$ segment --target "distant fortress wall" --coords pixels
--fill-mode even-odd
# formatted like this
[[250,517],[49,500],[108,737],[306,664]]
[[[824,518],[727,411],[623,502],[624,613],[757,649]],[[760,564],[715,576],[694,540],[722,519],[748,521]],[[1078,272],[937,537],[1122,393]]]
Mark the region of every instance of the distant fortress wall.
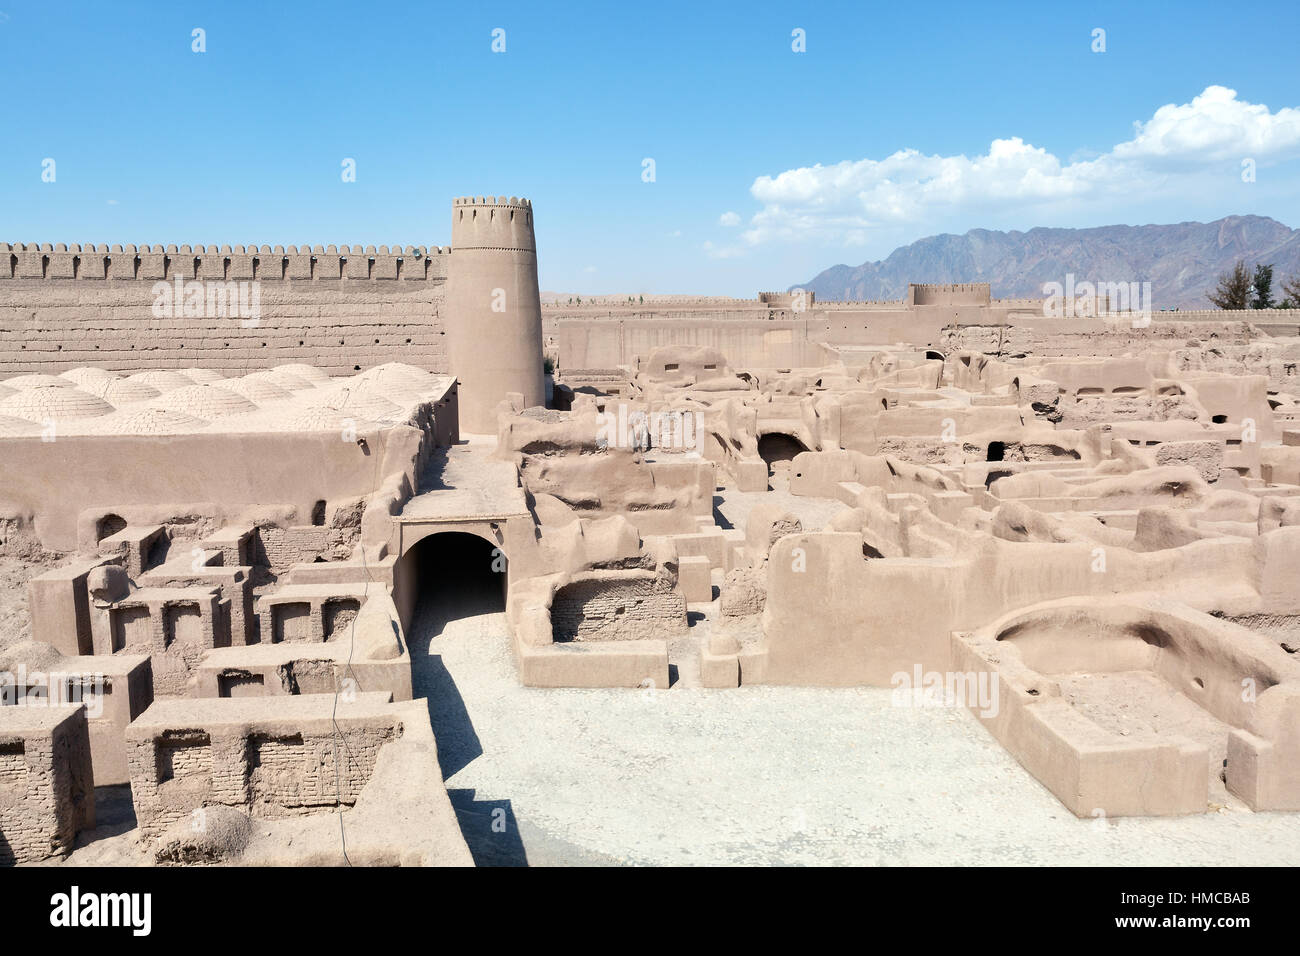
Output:
[[679,300],[661,312],[642,305],[579,308],[554,306],[543,309],[547,353],[556,356],[561,370],[606,368],[629,363],[660,345],[697,345],[718,348],[737,366],[773,368],[824,364],[846,349],[898,346],[945,352],[960,348],[998,352],[1048,355],[1115,354],[1147,348],[1178,349],[1194,338],[1206,344],[1242,344],[1265,335],[1300,337],[1300,310],[1153,312],[1149,326],[1137,326],[1124,312],[1108,316],[1055,318],[1044,314],[1042,299],[992,299],[988,284],[912,285],[905,300],[879,303],[816,303],[799,312],[759,299],[739,301],[729,309],[703,299],[696,309]]
[[914,284],[909,284],[908,295],[905,301],[907,306],[940,305],[944,306],[963,305],[987,306],[991,299],[991,286],[987,283],[937,284]]
[[[232,374],[303,361],[340,376],[387,361],[403,361],[441,373],[449,372],[443,321],[450,249],[437,247],[287,246],[119,246],[9,245],[0,243],[0,378],[27,372],[54,373],[89,364],[124,371],[201,366]],[[256,282],[258,318],[249,318],[252,282]],[[195,288],[200,295],[187,316],[186,301]]]

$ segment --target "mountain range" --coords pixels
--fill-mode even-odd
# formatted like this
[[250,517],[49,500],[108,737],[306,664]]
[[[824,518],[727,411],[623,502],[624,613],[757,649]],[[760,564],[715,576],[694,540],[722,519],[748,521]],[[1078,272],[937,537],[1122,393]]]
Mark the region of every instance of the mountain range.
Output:
[[812,290],[820,301],[898,300],[905,297],[908,283],[989,282],[995,298],[1042,297],[1044,282],[1065,283],[1067,274],[1074,274],[1076,282],[1151,282],[1151,302],[1155,309],[1212,309],[1206,295],[1237,260],[1274,265],[1273,297],[1281,299],[1281,279],[1300,274],[1300,232],[1266,216],[1230,216],[1208,223],[1194,222],[1160,225],[1113,225],[1082,229],[1037,227],[1024,232],[975,229],[961,235],[943,234],[927,237],[895,250],[885,259],[856,266],[834,265],[805,283],[790,287]]

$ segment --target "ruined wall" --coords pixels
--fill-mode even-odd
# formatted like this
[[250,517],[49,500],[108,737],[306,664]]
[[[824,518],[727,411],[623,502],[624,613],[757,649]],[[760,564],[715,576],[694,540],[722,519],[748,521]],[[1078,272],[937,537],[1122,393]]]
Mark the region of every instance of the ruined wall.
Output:
[[[27,372],[56,373],[87,365],[122,371],[201,366],[231,375],[287,364],[306,362],[337,376],[396,360],[444,374],[449,370],[442,316],[450,249],[435,247],[268,247],[84,246],[0,244],[0,378]],[[202,293],[202,307],[189,297],[196,288]]]
[[[149,436],[64,436],[50,443],[37,438],[8,438],[4,443],[7,482],[0,494],[0,507],[34,521],[37,536],[51,550],[71,551],[78,546],[78,517],[89,510],[117,513],[135,521],[131,508],[165,510],[173,506],[193,506],[206,502],[227,516],[254,505],[291,504],[302,518],[308,518],[317,499],[335,502],[374,493],[377,483],[411,468],[422,433],[411,427],[392,427],[381,430],[362,427],[359,434],[371,437],[366,449],[333,433],[199,433],[173,436],[162,441]],[[56,497],[49,493],[53,486],[62,490]]]
[[556,592],[551,609],[552,632],[555,641],[598,641],[661,638],[686,627],[685,599],[674,588],[671,578],[651,572],[626,572],[596,572],[565,585]]
[[93,825],[94,817],[90,743],[85,707],[0,706],[0,865],[38,861],[70,851],[77,831]]
[[331,718],[333,695],[167,702],[153,705],[127,732],[132,798],[142,833],[151,838],[204,806],[221,805],[245,808],[252,816],[268,818],[298,815],[353,805],[372,773],[382,745],[401,736],[404,728],[397,714],[388,710],[387,693],[362,694],[338,709],[337,722]]

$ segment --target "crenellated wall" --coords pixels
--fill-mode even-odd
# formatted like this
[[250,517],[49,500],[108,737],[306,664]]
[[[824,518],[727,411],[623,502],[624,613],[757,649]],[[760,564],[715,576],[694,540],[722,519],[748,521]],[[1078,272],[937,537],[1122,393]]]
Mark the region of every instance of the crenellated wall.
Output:
[[88,364],[123,371],[200,366],[231,374],[302,361],[339,376],[389,361],[401,361],[441,373],[449,372],[444,326],[445,288],[451,255],[450,247],[327,246],[25,245],[0,244],[0,378],[27,372],[56,373]]

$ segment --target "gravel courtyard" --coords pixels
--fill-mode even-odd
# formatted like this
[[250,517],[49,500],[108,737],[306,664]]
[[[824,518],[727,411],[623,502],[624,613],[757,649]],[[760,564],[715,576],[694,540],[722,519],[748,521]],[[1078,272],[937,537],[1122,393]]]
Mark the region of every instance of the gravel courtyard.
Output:
[[446,782],[471,849],[479,865],[655,864],[1108,865],[1294,865],[1300,862],[1300,814],[1253,813],[1234,807],[1183,818],[1076,819],[964,710],[893,706],[890,690],[769,687],[711,690],[685,686],[654,690],[549,690],[518,686],[502,613],[479,613],[467,604],[424,612],[411,636],[416,696],[428,696]]

